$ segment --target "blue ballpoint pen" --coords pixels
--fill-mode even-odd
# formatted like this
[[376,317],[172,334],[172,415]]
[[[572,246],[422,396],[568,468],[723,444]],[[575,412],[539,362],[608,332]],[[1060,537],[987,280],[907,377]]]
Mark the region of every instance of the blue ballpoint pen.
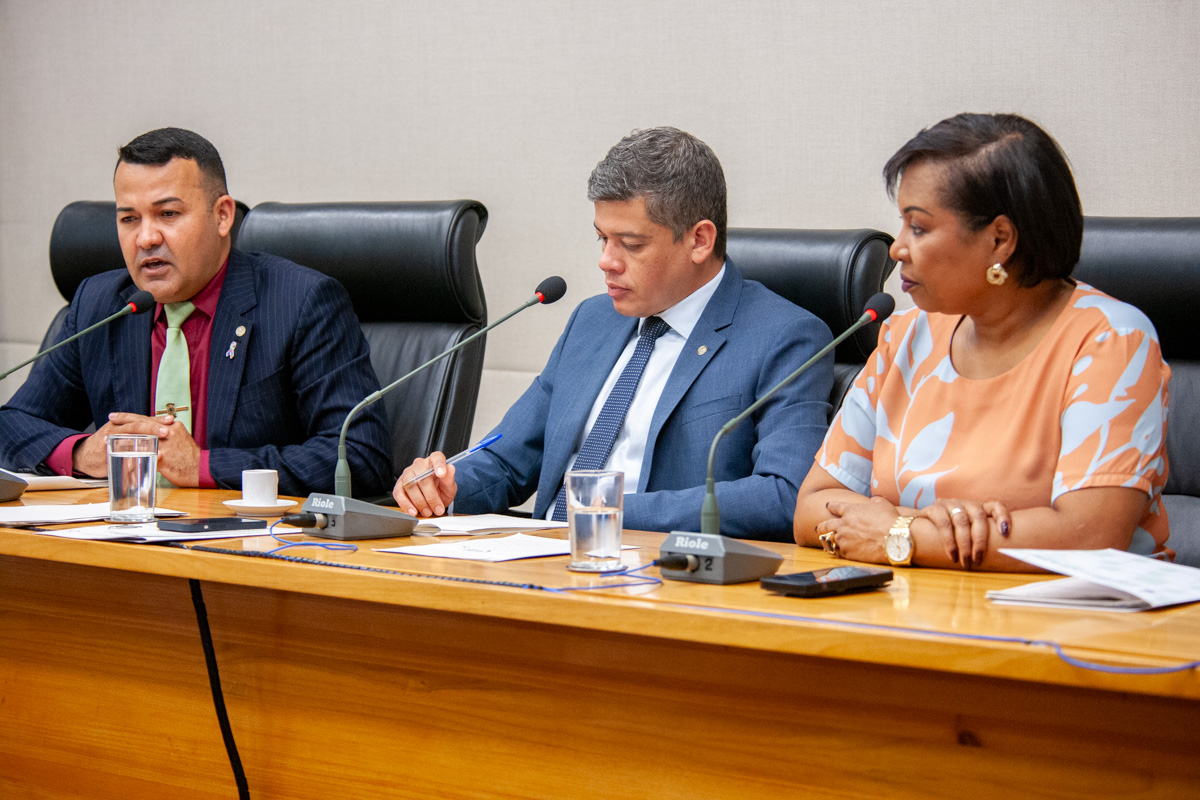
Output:
[[[502,434],[495,434],[484,439],[468,449],[457,454],[446,460],[447,465],[453,464],[460,460],[489,446],[501,438]],[[420,481],[434,474],[436,469],[428,469],[407,480],[403,485],[407,486]]]

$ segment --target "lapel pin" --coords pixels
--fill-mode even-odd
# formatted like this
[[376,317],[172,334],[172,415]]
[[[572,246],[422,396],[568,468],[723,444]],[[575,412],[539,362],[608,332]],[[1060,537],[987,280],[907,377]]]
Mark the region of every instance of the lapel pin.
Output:
[[225,355],[226,358],[231,360],[234,359],[237,342],[232,340]]
[[238,337],[245,335],[246,330],[245,326],[238,326],[235,332]]
[[697,351],[698,355],[703,356],[708,350],[707,346],[701,345]]

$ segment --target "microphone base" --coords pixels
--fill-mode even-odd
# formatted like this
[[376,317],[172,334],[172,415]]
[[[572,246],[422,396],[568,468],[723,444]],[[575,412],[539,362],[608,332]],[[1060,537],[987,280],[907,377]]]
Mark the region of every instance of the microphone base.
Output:
[[5,502],[15,500],[21,496],[28,486],[28,482],[16,474],[0,468],[0,502]]
[[410,536],[418,521],[416,518],[397,510],[334,494],[312,493],[300,510],[324,515],[328,521],[327,528],[303,528],[305,534],[318,537],[341,540],[364,540]]
[[696,570],[660,569],[661,576],[665,579],[725,585],[753,581],[776,573],[783,560],[782,556],[772,551],[738,540],[715,534],[707,534],[673,531],[660,547],[660,557],[677,554],[695,556],[698,563]]

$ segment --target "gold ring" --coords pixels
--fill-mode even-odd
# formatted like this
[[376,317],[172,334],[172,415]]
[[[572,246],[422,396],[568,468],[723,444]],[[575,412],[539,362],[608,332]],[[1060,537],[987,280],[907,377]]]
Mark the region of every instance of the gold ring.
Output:
[[836,557],[841,557],[836,541],[836,532],[830,532],[818,535],[818,538],[824,551]]

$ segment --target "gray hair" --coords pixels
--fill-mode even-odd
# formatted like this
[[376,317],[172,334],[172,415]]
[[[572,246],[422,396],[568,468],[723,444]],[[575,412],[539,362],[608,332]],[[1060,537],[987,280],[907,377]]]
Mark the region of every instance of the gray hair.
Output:
[[694,225],[703,220],[710,220],[717,227],[714,254],[721,259],[725,257],[727,217],[726,185],[722,167],[714,152],[703,142],[690,134],[673,127],[658,127],[634,131],[617,143],[591,173],[588,184],[588,200],[593,201],[625,201],[644,196],[649,220],[671,230],[677,242]]

